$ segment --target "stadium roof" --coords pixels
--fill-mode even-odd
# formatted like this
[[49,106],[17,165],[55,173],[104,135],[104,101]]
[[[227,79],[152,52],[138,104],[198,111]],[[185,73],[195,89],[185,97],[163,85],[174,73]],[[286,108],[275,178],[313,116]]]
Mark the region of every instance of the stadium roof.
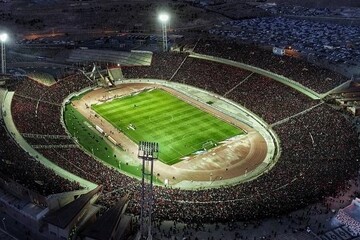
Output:
[[102,186],[99,186],[85,194],[80,196],[80,197],[55,211],[47,215],[44,219],[44,221],[48,222],[48,223],[63,229],[65,229],[70,223],[78,214],[91,199],[94,195],[102,189]]
[[102,240],[106,240],[110,239],[112,233],[119,219],[120,218],[124,218],[120,215],[122,215],[125,209],[125,206],[128,201],[128,196],[126,195],[119,200],[115,206],[111,208],[106,212],[91,225],[84,230],[81,234],[84,237],[88,237],[93,239]]

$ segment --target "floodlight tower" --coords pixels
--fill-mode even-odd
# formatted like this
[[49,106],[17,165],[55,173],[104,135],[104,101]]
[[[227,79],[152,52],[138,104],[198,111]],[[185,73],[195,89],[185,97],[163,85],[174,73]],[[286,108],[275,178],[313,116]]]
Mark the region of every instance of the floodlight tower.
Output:
[[2,74],[5,74],[6,72],[6,63],[5,46],[5,42],[6,42],[8,38],[8,34],[7,33],[4,33],[0,34],[1,50],[1,64]]
[[138,151],[138,157],[142,159],[142,174],[141,197],[141,204],[140,227],[141,239],[152,240],[151,227],[151,219],[153,200],[153,161],[158,158],[158,154],[159,148],[158,143],[150,142],[140,141]]
[[167,23],[169,22],[170,16],[166,13],[161,13],[159,16],[159,21],[161,22],[162,26],[162,32],[163,46],[163,50],[165,53],[168,49],[167,32]]

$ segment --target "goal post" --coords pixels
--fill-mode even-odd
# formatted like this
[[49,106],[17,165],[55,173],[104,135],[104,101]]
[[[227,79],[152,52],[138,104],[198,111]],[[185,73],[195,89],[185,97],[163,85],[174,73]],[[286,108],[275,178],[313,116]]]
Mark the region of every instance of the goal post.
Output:
[[216,142],[213,141],[213,140],[210,140],[206,141],[206,142],[202,144],[202,147],[205,151],[214,147],[217,146]]

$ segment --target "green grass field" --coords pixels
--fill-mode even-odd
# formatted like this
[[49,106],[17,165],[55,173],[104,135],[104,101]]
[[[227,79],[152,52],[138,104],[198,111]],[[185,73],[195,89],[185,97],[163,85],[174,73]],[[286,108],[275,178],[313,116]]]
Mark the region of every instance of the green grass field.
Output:
[[[141,169],[141,165],[134,165],[128,164],[118,155],[122,150],[118,147],[116,147],[112,144],[107,142],[103,137],[86,118],[75,109],[69,103],[65,108],[64,116],[64,120],[68,130],[72,136],[76,138],[78,142],[88,153],[92,154],[103,161],[130,174],[139,178],[142,176]],[[154,180],[158,183],[162,183],[156,179]]]
[[170,165],[181,161],[181,157],[190,155],[205,148],[208,149],[215,146],[219,142],[240,134],[244,134],[242,130],[182,100],[163,90],[157,89],[150,91],[144,92],[131,96],[115,99],[109,102],[92,106],[92,109],[108,121],[118,129],[122,131],[131,139],[137,143],[140,141],[151,141],[159,143],[159,159],[165,163]]
[[93,154],[97,157],[104,160],[111,165],[118,166],[118,160],[115,153],[114,148],[105,142],[104,139],[87,120],[87,119],[69,104],[70,105],[66,105],[64,118],[68,131],[76,138],[80,145],[82,145],[88,152]]

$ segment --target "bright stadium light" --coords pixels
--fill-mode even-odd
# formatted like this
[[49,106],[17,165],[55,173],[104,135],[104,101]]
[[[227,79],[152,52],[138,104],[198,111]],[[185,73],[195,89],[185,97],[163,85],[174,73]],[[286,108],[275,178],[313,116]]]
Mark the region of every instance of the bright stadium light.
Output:
[[7,33],[4,33],[0,34],[1,50],[1,58],[2,74],[5,74],[6,72],[6,64],[5,47],[5,42],[6,42],[8,38],[8,34]]
[[159,16],[159,18],[160,22],[165,23],[167,23],[169,19],[169,15],[165,13],[161,13]]
[[8,34],[6,33],[2,33],[0,36],[0,41],[2,42],[6,42],[6,41],[8,38]]
[[166,52],[168,48],[167,35],[167,23],[168,23],[170,18],[169,14],[165,13],[161,13],[158,18],[162,25],[162,30],[163,46],[163,51]]

